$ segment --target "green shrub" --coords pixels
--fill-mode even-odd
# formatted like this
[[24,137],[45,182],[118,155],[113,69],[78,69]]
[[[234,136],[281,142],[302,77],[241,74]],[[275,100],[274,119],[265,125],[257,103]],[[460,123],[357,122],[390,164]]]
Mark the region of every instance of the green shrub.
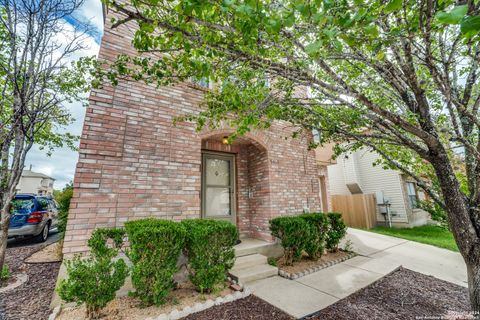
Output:
[[132,283],[136,291],[131,293],[140,299],[144,305],[149,305],[153,304],[158,305],[164,303],[167,296],[174,285],[173,277],[177,269],[177,263],[179,255],[184,245],[186,232],[182,224],[167,220],[149,218],[149,219],[130,221],[125,224],[125,228],[130,242],[130,249],[127,254],[133,264],[132,271]]
[[432,220],[437,221],[441,227],[446,228],[444,229],[449,229],[448,222],[447,214],[445,210],[437,203],[433,201],[419,201],[418,204],[420,209],[422,209],[426,211],[430,214]]
[[[75,302],[79,304],[85,303],[87,311],[87,319],[93,319],[98,318],[100,310],[105,307],[107,303],[115,298],[115,292],[123,285],[128,274],[128,269],[126,264],[122,259],[114,260],[123,243],[124,229],[96,229],[87,243],[91,250],[91,256],[83,260],[80,255],[76,255],[73,260],[67,260],[66,265],[68,277],[62,280],[57,290],[61,298],[67,302]],[[111,239],[113,243],[111,246],[107,244],[108,239]]]
[[331,251],[338,251],[338,245],[340,241],[346,234],[347,227],[343,220],[343,219],[340,213],[336,213],[332,212],[327,214],[328,222],[329,220],[329,229],[327,233],[326,242],[326,248]]
[[306,248],[307,244],[312,241],[312,237],[315,231],[313,226],[309,224],[306,220],[298,216],[288,216],[284,217],[278,217],[270,220],[270,229],[273,236],[281,240],[281,244],[284,250],[285,265],[292,265],[294,261],[298,261],[302,256],[303,252]]
[[239,236],[237,228],[232,224],[225,221],[201,219],[182,220],[182,223],[187,231],[185,253],[188,259],[190,274],[190,280],[200,292],[210,292],[216,289],[218,285],[225,281],[227,272],[233,267],[235,260],[234,246]]
[[0,271],[0,283],[7,281],[10,277],[10,273],[9,269],[7,265],[3,265],[2,269]]
[[267,261],[269,265],[276,267],[277,267],[278,263],[276,258],[272,257],[268,257]]
[[73,195],[73,183],[70,183],[65,186],[62,191],[54,190],[54,197],[58,205],[58,223],[57,227],[59,234],[60,238],[63,239],[65,234],[68,217],[69,210],[71,199]]
[[329,224],[327,216],[322,213],[306,213],[299,216],[300,217],[313,227],[311,241],[305,244],[305,250],[311,259],[318,260],[322,255],[324,251],[325,247],[325,240],[328,232]]

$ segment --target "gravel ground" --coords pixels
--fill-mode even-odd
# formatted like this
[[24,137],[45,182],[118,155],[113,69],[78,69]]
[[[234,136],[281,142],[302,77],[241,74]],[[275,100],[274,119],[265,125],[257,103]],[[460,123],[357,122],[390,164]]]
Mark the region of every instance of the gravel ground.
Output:
[[283,312],[257,297],[251,295],[243,299],[213,307],[197,313],[192,314],[182,319],[183,320],[260,320],[291,320],[293,318]]
[[438,319],[450,312],[466,313],[470,309],[467,289],[433,277],[424,275],[404,268],[400,268],[369,286],[306,318],[310,320],[327,320],[356,319],[360,320],[385,319],[395,320],[414,319]]
[[35,319],[47,319],[50,312],[49,306],[55,285],[60,263],[23,264],[23,260],[35,252],[45,247],[47,244],[42,244],[38,244],[23,246],[14,245],[8,248],[6,254],[6,262],[12,274],[23,271],[28,274],[29,279],[26,283],[15,289],[0,294],[0,320]]

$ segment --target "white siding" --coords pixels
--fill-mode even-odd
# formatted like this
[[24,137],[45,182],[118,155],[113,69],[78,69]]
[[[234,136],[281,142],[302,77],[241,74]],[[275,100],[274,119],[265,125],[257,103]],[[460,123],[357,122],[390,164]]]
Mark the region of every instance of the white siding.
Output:
[[[348,155],[348,157],[342,156],[337,159],[337,164],[328,166],[328,172],[331,195],[346,195],[351,194],[349,190],[346,186],[347,183],[357,183],[365,194],[375,194],[378,192],[383,192],[384,196],[390,200],[392,213],[397,215],[392,218],[393,222],[408,223],[407,210],[403,190],[402,182],[403,180],[399,172],[392,170],[386,170],[379,166],[372,165],[379,156],[364,149]],[[382,215],[378,214],[377,220],[380,222],[384,221]]]
[[360,186],[360,189],[362,186],[362,181],[360,173],[361,168],[359,168],[358,163],[358,158],[357,153],[353,153],[347,157],[343,157],[344,177],[346,184],[356,184]]
[[349,195],[350,193],[349,189],[346,187],[344,171],[343,166],[343,157],[337,159],[337,164],[327,166],[328,175],[329,179],[329,191],[331,195]]
[[[19,181],[19,183],[17,186],[17,193],[32,193],[39,194],[41,190],[43,193],[51,195],[53,192],[53,184],[54,180],[46,178],[38,177],[28,177],[22,176]],[[49,185],[52,184],[52,186]]]
[[[376,154],[365,150],[357,151],[360,176],[363,182],[363,192],[367,194],[372,193],[383,192],[384,197],[388,198],[391,204],[391,213],[397,215],[391,220],[401,222],[408,222],[406,205],[402,187],[403,180],[399,172],[393,170],[385,169],[380,166],[373,166],[373,163],[380,157]],[[382,221],[383,215],[378,215],[378,222]]]

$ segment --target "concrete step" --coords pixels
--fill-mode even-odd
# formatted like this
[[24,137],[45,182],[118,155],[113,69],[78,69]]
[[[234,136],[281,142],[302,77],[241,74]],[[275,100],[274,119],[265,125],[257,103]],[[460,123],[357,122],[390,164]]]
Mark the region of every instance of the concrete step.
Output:
[[274,276],[278,274],[278,268],[267,264],[261,264],[263,265],[258,265],[247,268],[232,270],[230,272],[231,277],[244,284],[250,282],[263,279]]
[[258,265],[262,265],[267,264],[267,257],[263,255],[259,254],[250,254],[252,255],[241,256],[236,258],[235,264],[232,269],[233,270],[238,270],[252,267]]
[[272,243],[257,239],[249,238],[241,238],[242,242],[235,246],[235,253],[237,257],[245,256],[255,254],[257,253],[269,256],[281,256],[283,252],[282,247],[276,243]]

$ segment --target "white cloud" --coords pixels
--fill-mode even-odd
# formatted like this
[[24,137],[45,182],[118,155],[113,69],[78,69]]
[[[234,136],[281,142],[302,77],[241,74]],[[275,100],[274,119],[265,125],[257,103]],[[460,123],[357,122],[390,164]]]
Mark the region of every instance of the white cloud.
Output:
[[78,14],[86,19],[90,20],[93,26],[101,33],[103,33],[103,13],[102,4],[100,0],[86,0],[84,4],[80,9]]
[[[76,164],[78,160],[78,153],[67,148],[56,149],[50,157],[46,155],[46,150],[40,150],[38,146],[34,146],[27,156],[25,164],[27,168],[31,165],[33,171],[46,174],[56,179],[54,187],[58,189],[64,188],[65,184],[73,180]],[[103,30],[103,19],[102,8],[100,0],[87,0],[77,14],[85,19],[91,20],[92,23],[102,34]],[[65,106],[71,113],[75,120],[72,124],[60,131],[69,133],[80,136],[83,125],[85,114],[85,109],[79,101]],[[86,49],[78,52],[68,58],[70,62],[84,56],[98,55],[99,45],[94,37],[90,36],[85,39]],[[62,42],[66,43],[75,29],[71,24],[66,24],[64,31],[58,37]]]

